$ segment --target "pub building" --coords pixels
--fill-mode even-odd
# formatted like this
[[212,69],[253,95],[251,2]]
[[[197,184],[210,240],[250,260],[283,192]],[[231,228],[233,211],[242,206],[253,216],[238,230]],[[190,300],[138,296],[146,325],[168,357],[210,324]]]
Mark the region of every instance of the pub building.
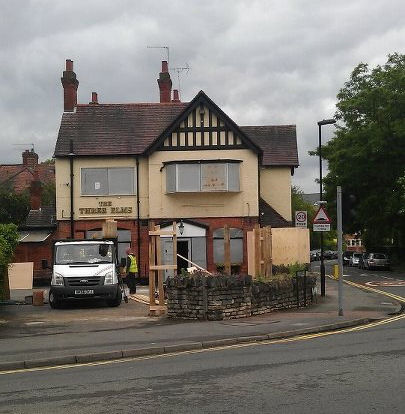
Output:
[[[61,79],[64,92],[64,111],[55,148],[56,198],[56,217],[59,238],[89,239],[100,231],[105,220],[111,218],[117,221],[119,257],[124,257],[127,248],[131,247],[137,255],[141,277],[146,277],[148,270],[148,225],[152,221],[164,228],[171,228],[173,220],[177,222],[177,253],[212,272],[222,267],[224,260],[224,224],[229,225],[231,238],[231,259],[233,272],[247,273],[246,233],[257,224],[284,227],[291,227],[291,177],[298,164],[296,125],[239,126],[203,91],[198,92],[189,102],[181,102],[178,90],[173,90],[167,62],[162,61],[162,69],[157,80],[160,94],[159,103],[129,103],[111,104],[99,102],[97,93],[93,92],[89,104],[76,103],[79,82],[73,69],[73,61],[68,60]],[[164,263],[172,263],[172,238],[162,238],[162,258]],[[190,265],[178,258],[178,271]]]

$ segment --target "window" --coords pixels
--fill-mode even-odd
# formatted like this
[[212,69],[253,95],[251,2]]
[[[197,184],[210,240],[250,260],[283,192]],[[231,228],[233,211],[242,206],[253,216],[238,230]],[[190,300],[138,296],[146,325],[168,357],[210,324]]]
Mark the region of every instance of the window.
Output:
[[81,168],[81,195],[130,195],[135,194],[135,169],[131,167],[126,168]]
[[[131,230],[119,229],[117,231],[118,250],[117,254],[119,263],[121,260],[121,258],[125,258],[127,257],[126,250],[130,247],[131,243]],[[102,229],[96,229],[92,230],[87,230],[86,233],[86,237],[87,239],[91,239],[94,237],[100,237],[102,233]]]
[[[230,248],[231,264],[239,264],[243,262],[243,230],[236,228],[230,228]],[[224,229],[220,228],[213,232],[213,239],[214,261],[215,264],[224,264]]]
[[240,191],[239,162],[195,162],[193,163],[175,163],[166,165],[166,189],[167,193],[184,192],[236,192]]

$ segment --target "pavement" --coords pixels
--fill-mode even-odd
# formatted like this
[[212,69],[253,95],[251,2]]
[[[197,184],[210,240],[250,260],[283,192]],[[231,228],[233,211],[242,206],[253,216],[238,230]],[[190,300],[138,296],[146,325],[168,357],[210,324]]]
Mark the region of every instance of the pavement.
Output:
[[307,308],[276,312],[248,318],[219,321],[195,321],[173,320],[166,317],[148,317],[149,307],[141,300],[147,298],[147,287],[139,287],[137,295],[132,297],[128,304],[123,303],[119,308],[108,308],[101,302],[82,302],[78,304],[69,304],[62,309],[53,310],[47,305],[42,306],[22,305],[0,305],[0,371],[89,362],[150,355],[220,346],[253,341],[260,341],[340,329],[386,318],[390,315],[403,311],[401,304],[393,299],[374,292],[366,291],[347,284],[343,285],[343,316],[338,316],[338,282],[327,277],[325,297],[316,296],[313,305]]

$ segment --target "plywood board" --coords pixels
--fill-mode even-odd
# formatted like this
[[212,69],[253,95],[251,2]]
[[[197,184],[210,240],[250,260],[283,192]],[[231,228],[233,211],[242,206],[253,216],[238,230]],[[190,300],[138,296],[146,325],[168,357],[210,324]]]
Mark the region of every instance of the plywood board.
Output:
[[309,230],[300,228],[272,228],[272,235],[273,265],[284,265],[298,263],[310,263],[309,253],[310,249]]
[[33,262],[26,262],[22,263],[11,263],[8,268],[9,285],[10,289],[32,289],[33,281]]

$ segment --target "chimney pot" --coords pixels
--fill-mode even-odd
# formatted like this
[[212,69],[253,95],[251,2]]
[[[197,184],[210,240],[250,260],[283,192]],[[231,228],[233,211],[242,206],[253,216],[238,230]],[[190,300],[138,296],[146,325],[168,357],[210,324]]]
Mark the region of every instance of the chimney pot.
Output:
[[69,59],[66,59],[66,71],[73,71],[73,61]]
[[75,107],[77,104],[77,90],[79,83],[73,70],[73,61],[67,58],[66,63],[66,69],[63,73],[61,80],[63,86],[64,92],[64,112],[73,112]]
[[159,79],[157,81],[159,86],[160,94],[160,103],[170,103],[171,101],[171,93],[172,83],[168,69],[168,65],[167,61],[162,61],[162,71],[159,75]]
[[30,168],[35,169],[38,164],[38,155],[32,150],[25,150],[22,154],[23,161],[23,165]]
[[180,102],[179,93],[180,92],[176,89],[174,89],[173,92],[173,98],[172,102]]
[[92,104],[98,104],[98,97],[97,92],[92,92],[91,98],[91,102],[88,103]]

